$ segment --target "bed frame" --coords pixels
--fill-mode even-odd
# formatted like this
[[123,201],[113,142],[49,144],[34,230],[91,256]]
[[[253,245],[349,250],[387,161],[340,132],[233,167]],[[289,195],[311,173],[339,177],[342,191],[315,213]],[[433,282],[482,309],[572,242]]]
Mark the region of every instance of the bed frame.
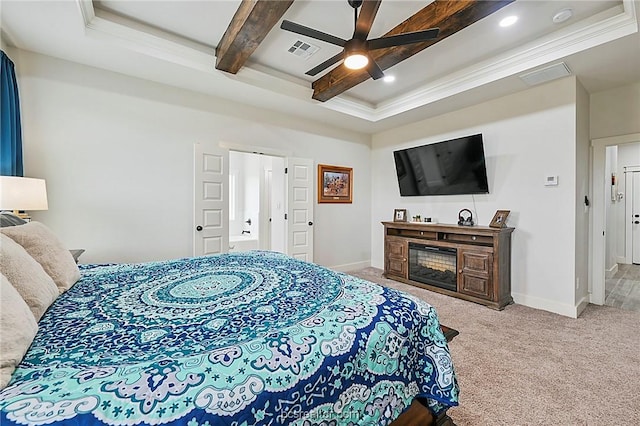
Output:
[[[430,410],[417,399],[415,399],[409,409],[391,424],[391,426],[423,426],[427,425],[434,426],[456,426],[452,420],[445,412],[441,413],[436,419],[433,415]],[[448,342],[451,342],[452,339],[460,333],[457,330],[441,325],[441,328]]]

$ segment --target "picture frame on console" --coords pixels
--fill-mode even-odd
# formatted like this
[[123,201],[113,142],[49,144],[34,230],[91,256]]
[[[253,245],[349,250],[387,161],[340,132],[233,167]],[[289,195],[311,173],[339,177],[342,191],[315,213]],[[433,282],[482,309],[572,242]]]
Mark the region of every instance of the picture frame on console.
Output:
[[506,226],[506,220],[510,213],[510,210],[497,210],[492,220],[489,225],[490,227],[495,228],[502,228]]
[[394,210],[394,214],[393,221],[396,222],[407,222],[407,210],[405,209],[396,209]]
[[352,203],[353,181],[353,168],[320,164],[318,166],[318,203]]

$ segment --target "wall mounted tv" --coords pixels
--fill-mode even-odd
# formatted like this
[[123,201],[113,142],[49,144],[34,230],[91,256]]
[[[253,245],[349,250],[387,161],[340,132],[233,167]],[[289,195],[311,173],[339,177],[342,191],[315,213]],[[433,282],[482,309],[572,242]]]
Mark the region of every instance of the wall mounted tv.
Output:
[[482,134],[474,135],[411,148],[394,151],[394,157],[400,192],[401,196],[447,195],[489,193],[488,186]]

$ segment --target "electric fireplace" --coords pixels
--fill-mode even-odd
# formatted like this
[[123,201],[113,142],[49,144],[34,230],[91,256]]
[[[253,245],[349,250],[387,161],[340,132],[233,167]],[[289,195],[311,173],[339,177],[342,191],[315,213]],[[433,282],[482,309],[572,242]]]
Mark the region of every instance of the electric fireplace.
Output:
[[456,248],[438,247],[409,242],[409,279],[453,291],[457,291],[457,252]]

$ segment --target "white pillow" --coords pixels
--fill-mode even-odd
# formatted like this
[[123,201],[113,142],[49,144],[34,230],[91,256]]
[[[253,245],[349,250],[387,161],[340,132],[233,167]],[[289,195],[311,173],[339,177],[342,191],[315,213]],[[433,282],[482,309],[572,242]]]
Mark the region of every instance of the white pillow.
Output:
[[41,265],[26,252],[26,250],[6,235],[0,234],[0,271],[12,284],[29,307],[36,320],[39,320],[47,309],[55,300],[59,294],[58,288],[52,279],[44,270]]
[[53,232],[41,223],[32,221],[27,224],[4,228],[3,227],[0,231],[22,246],[43,268],[46,272],[53,280],[61,293],[69,289],[80,277],[80,273],[77,265],[71,254]]
[[0,310],[0,390],[4,388],[8,383],[14,370],[21,361],[32,342],[38,330],[38,326],[34,317],[28,306],[17,291],[4,275],[0,274],[0,299],[1,303]]

